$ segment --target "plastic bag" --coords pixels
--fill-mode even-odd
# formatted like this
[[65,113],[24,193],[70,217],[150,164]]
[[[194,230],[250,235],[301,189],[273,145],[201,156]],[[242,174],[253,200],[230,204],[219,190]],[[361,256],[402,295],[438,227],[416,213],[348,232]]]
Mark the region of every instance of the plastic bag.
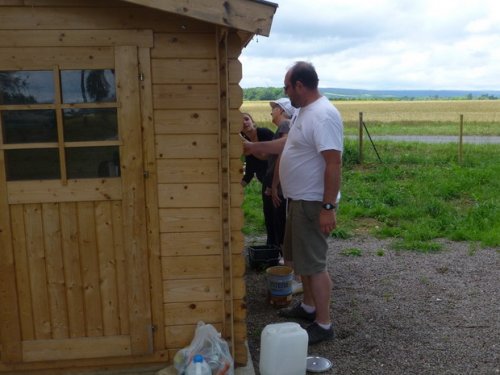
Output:
[[187,367],[191,362],[193,357],[197,354],[201,354],[209,365],[214,375],[219,374],[230,375],[234,375],[234,369],[233,360],[229,350],[229,346],[225,340],[221,338],[221,334],[217,331],[213,325],[201,322],[198,322],[194,337],[190,345],[178,351],[174,358],[174,365],[179,374],[184,374]]

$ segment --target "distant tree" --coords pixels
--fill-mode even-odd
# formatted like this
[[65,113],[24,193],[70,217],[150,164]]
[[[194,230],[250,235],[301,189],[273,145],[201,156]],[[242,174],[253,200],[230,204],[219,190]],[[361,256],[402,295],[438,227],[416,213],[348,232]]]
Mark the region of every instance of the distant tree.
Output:
[[28,88],[27,79],[20,78],[16,73],[18,72],[0,72],[0,104],[16,104],[21,103],[28,104],[32,104],[36,103],[35,98],[27,93],[27,86]]
[[243,88],[244,100],[250,100],[248,101],[257,100],[272,100],[277,99],[284,96],[283,89],[278,87],[257,87],[244,89]]

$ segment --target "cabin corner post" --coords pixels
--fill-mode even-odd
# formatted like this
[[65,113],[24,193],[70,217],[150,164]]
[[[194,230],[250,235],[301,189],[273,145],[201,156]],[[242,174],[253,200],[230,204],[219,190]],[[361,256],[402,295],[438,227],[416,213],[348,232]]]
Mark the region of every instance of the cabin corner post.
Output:
[[234,323],[233,280],[231,241],[231,236],[230,167],[230,154],[229,141],[230,137],[229,114],[229,70],[228,47],[228,28],[216,27],[216,46],[217,56],[218,78],[219,110],[219,144],[220,148],[219,163],[220,209],[221,213],[221,231],[223,263],[222,267],[223,287],[223,337],[229,341],[233,357],[235,350]]

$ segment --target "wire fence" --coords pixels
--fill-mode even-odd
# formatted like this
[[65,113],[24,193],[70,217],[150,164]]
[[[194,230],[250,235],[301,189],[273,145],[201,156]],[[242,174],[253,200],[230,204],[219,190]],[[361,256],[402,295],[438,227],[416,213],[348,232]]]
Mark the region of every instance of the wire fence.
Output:
[[345,121],[346,137],[358,139],[358,159],[361,164],[364,159],[363,151],[365,142],[371,145],[379,161],[383,161],[376,147],[376,141],[443,143],[453,143],[457,145],[458,161],[463,162],[463,144],[500,144],[500,112],[469,112],[464,115],[451,112],[435,112],[431,114],[425,112],[395,113],[390,114],[377,112],[367,114],[359,111],[356,125],[351,116]]

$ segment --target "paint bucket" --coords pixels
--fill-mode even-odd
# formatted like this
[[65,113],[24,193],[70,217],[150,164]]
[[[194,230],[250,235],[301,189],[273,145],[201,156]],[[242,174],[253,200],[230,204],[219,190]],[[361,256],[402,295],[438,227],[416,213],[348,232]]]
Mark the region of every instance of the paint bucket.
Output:
[[277,307],[281,307],[288,306],[292,299],[292,282],[294,274],[292,268],[285,266],[274,266],[266,269],[269,303]]
[[307,332],[297,323],[291,322],[268,324],[263,330],[261,336],[261,343],[259,365],[260,375],[302,375],[306,374],[308,339]]

